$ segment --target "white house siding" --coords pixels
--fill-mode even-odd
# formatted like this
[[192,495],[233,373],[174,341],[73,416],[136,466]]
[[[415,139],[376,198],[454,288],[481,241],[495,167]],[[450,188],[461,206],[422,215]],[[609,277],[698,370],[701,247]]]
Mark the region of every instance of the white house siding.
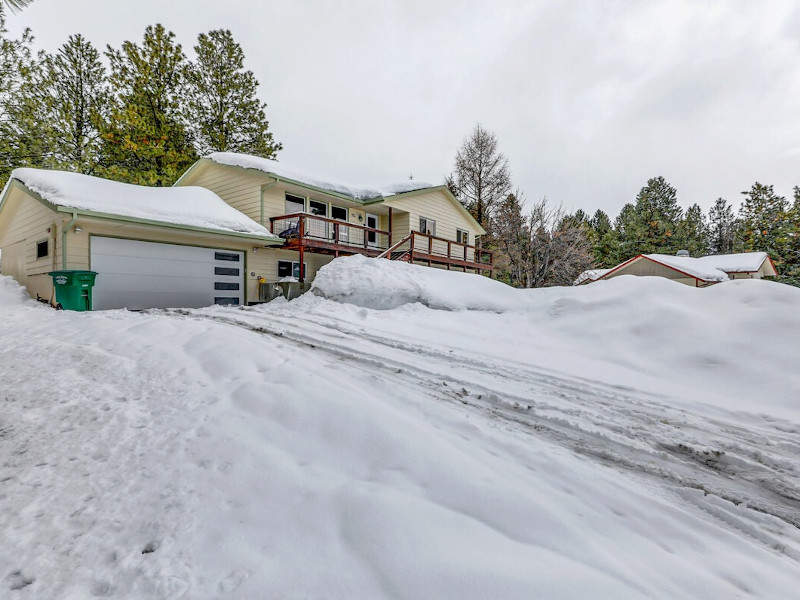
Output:
[[[0,270],[5,275],[10,275],[27,288],[32,296],[49,297],[52,292],[52,280],[46,273],[61,267],[61,237],[62,227],[59,215],[54,211],[18,187],[11,187],[9,191],[3,211],[2,219],[5,224],[0,232],[0,246],[3,250],[2,264]],[[36,260],[36,250],[37,242],[48,240],[48,256]]]
[[[260,223],[261,215],[261,187],[271,181],[268,175],[236,167],[228,167],[207,163],[199,166],[181,185],[190,185],[204,187],[214,192],[230,205],[255,221]],[[263,225],[269,228],[268,214]]]
[[386,200],[384,204],[407,213],[407,217],[401,215],[395,215],[394,226],[395,237],[400,235],[404,236],[409,234],[411,230],[419,231],[419,217],[431,218],[436,222],[436,236],[456,241],[456,229],[469,231],[469,245],[474,245],[475,239],[479,232],[447,195],[445,191],[439,189],[428,192],[417,193],[404,197]]

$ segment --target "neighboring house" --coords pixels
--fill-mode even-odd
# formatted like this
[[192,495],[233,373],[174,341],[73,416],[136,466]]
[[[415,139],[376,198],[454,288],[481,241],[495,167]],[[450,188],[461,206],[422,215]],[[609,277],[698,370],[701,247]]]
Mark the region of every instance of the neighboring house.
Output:
[[91,270],[99,272],[93,292],[93,308],[199,307],[214,304],[247,304],[271,298],[276,282],[299,281],[303,290],[319,269],[337,256],[358,253],[471,272],[492,272],[492,254],[480,248],[479,237],[486,233],[445,187],[410,182],[379,188],[352,188],[290,174],[273,161],[240,154],[216,153],[196,162],[172,188],[151,188],[120,183],[79,174],[26,168],[14,171],[0,198],[0,250],[3,256],[1,274],[12,275],[34,296],[53,302],[52,270]]
[[446,186],[436,186],[410,181],[401,184],[374,188],[356,188],[313,179],[287,171],[276,161],[235,153],[213,153],[194,164],[176,183],[176,187],[187,185],[201,186],[213,191],[232,206],[287,241],[281,249],[270,248],[267,252],[272,259],[268,268],[260,273],[269,283],[291,276],[302,282],[311,280],[319,269],[337,256],[358,253],[370,256],[383,256],[442,268],[492,273],[492,254],[480,248],[479,237],[487,233],[453,196]]
[[34,296],[53,301],[53,286],[49,271],[68,269],[93,270],[99,273],[93,292],[94,309],[119,308],[196,307],[214,304],[243,304],[257,297],[258,283],[255,274],[266,268],[266,257],[254,249],[284,243],[281,239],[227,204],[210,190],[197,187],[177,188],[151,188],[120,183],[79,174],[26,168],[14,170],[0,198],[0,248],[2,252],[2,274],[14,276]]
[[622,275],[657,276],[667,278],[691,286],[702,287],[733,279],[759,279],[763,277],[777,276],[777,272],[769,256],[764,252],[756,252],[722,255],[716,255],[694,258],[680,252],[676,256],[656,254],[639,255],[611,269],[583,272],[575,282],[575,286]]

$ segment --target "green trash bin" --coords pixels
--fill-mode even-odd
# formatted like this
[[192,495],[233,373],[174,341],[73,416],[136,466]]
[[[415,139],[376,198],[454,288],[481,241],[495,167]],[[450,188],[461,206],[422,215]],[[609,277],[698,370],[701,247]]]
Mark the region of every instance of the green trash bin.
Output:
[[57,304],[55,308],[78,311],[92,311],[92,291],[97,273],[93,271],[77,270],[61,270],[47,273],[52,277],[55,290]]

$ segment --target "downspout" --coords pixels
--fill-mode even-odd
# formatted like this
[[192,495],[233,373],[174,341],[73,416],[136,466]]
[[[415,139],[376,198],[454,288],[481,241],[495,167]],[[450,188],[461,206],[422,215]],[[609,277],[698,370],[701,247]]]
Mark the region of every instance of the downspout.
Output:
[[73,212],[72,214],[72,218],[64,227],[62,231],[62,269],[66,271],[67,263],[67,235],[70,228],[74,225],[77,220],[77,213]]
[[[265,192],[271,188],[279,182],[279,179],[275,178],[275,181],[271,183],[262,185],[261,187],[260,200],[260,225],[264,226],[265,215],[264,198]],[[270,229],[271,232],[271,226]]]
[[[58,225],[55,221],[51,226],[51,236],[53,247],[51,265],[51,270],[56,272],[57,260],[57,256],[56,247],[58,236],[57,229],[58,231]],[[49,305],[54,307],[55,305],[54,301],[55,297],[55,284],[51,281],[51,294],[49,300]]]

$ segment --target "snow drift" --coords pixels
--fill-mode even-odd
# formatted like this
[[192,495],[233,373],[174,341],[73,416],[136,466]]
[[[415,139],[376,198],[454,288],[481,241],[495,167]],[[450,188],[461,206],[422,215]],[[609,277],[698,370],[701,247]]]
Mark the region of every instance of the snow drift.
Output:
[[[493,281],[379,260],[336,260],[319,274],[315,295],[248,309],[79,313],[57,312],[25,298],[9,279],[0,279],[0,593],[14,598],[459,598],[792,598],[800,584],[800,503],[798,380],[789,366],[800,331],[797,290],[763,282],[730,282],[700,291],[652,278],[621,278],[580,288],[518,291]],[[766,391],[754,397],[752,378]]]

